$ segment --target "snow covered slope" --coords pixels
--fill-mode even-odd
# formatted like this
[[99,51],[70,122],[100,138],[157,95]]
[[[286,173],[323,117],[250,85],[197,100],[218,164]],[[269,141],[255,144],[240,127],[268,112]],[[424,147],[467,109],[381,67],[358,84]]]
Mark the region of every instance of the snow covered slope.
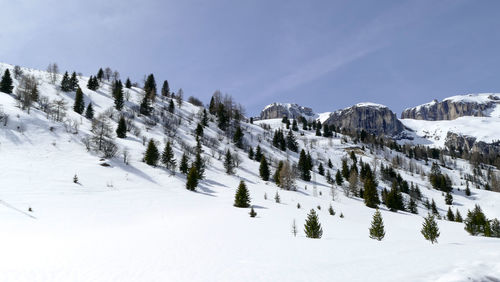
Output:
[[[160,124],[153,125],[141,115],[135,115],[132,122],[141,132],[136,136],[130,131],[125,139],[115,139],[121,150],[129,152],[128,165],[123,162],[121,153],[113,159],[104,159],[98,154],[87,151],[83,140],[90,135],[91,122],[71,110],[75,94],[61,92],[50,83],[45,72],[23,69],[40,79],[40,94],[49,98],[67,100],[69,109],[66,123],[55,122],[47,118],[45,113],[35,108],[28,114],[17,107],[14,96],[0,92],[1,111],[9,117],[7,125],[0,125],[0,218],[2,225],[0,236],[0,281],[378,281],[450,281],[483,280],[500,277],[500,245],[498,239],[469,236],[463,229],[463,224],[442,220],[438,222],[441,233],[438,244],[432,245],[423,239],[420,230],[426,209],[419,205],[419,215],[402,212],[393,213],[381,205],[387,236],[380,242],[368,238],[368,229],[374,210],[364,206],[362,199],[344,196],[341,189],[328,184],[323,176],[315,174],[315,182],[297,181],[297,191],[280,190],[274,183],[261,180],[258,173],[260,164],[247,158],[245,152],[234,147],[212,121],[204,131],[206,136],[219,140],[217,148],[203,147],[203,156],[209,160],[205,178],[194,193],[185,189],[185,176],[177,172],[174,176],[165,168],[148,166],[142,161],[145,148],[144,140],[154,138],[162,150],[166,139],[173,141],[176,160],[180,159],[186,145],[195,146],[194,130],[198,122],[200,108],[185,102],[174,112],[180,123],[175,134],[165,132]],[[297,135],[299,146],[308,150],[316,161],[325,164],[329,158],[333,164],[332,175],[341,165],[341,158],[354,149],[359,158],[378,167],[382,163],[389,164],[398,153],[386,149],[360,150],[360,144],[342,141],[342,134],[330,139],[315,136],[314,131],[307,131]],[[459,209],[462,216],[478,202],[489,217],[500,217],[500,194],[473,188],[473,197],[465,197],[463,193],[464,183],[461,174],[470,170],[468,163],[458,160],[456,170],[442,169],[452,178],[455,189],[453,210]],[[253,148],[259,143],[271,164],[286,159],[297,163],[298,153],[274,149],[269,143],[272,130],[284,126],[280,119],[260,121],[253,125],[242,122],[246,140]],[[85,95],[85,103],[92,101],[98,114],[107,112],[115,129],[118,114],[114,111],[109,82],[96,91],[86,89],[88,77],[79,77],[79,84]],[[425,177],[401,170],[402,177],[420,186],[424,196],[435,201],[442,215],[447,209],[440,192],[430,188]],[[240,180],[246,181],[257,217],[249,218],[247,209],[233,208],[235,190]],[[303,225],[309,209],[317,209],[325,236],[319,240],[304,238]],[[243,161],[233,176],[225,174],[220,154],[227,149],[238,153]],[[143,92],[138,87],[126,91],[130,97],[124,108],[128,111],[137,106]],[[168,106],[169,98],[157,100],[155,107],[158,111]],[[422,161],[415,161],[415,165],[428,173],[430,168]],[[290,229],[295,219],[299,234],[294,238]],[[330,203],[336,212],[334,217],[327,212]],[[273,198],[278,192],[282,203],[276,203]],[[12,66],[2,63],[0,72]],[[391,186],[381,181],[379,189]],[[80,183],[72,183],[76,173]],[[265,123],[271,131],[263,129]]]

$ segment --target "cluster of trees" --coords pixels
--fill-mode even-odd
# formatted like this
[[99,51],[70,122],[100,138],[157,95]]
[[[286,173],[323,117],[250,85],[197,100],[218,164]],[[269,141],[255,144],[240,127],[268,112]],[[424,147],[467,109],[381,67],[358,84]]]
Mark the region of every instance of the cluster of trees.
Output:
[[76,90],[78,87],[78,81],[77,77],[76,72],[73,72],[70,78],[69,73],[66,71],[63,76],[60,87],[61,87],[61,91],[65,92],[76,91]]
[[442,173],[439,165],[435,162],[432,163],[431,171],[429,175],[429,180],[432,186],[436,189],[440,190],[444,192],[451,192],[452,188],[451,183],[451,179],[446,175]]
[[468,211],[466,219],[464,220],[465,226],[465,230],[470,234],[474,236],[478,236],[480,235],[488,237],[500,237],[500,223],[498,219],[489,220],[482,211],[479,205],[475,205],[475,207],[472,211]]
[[233,124],[233,127],[239,123],[242,119],[244,114],[244,109],[242,105],[235,103],[230,95],[222,95],[220,91],[217,90],[211,98],[208,109],[209,113],[217,117],[217,124],[220,129],[224,131],[229,130]]

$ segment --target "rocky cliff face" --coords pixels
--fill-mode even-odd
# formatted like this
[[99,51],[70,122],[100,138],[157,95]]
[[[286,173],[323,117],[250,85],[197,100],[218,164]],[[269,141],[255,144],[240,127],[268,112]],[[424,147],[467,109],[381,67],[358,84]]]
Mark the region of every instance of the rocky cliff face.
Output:
[[456,96],[448,98],[439,103],[436,99],[432,102],[412,108],[407,109],[402,112],[401,117],[403,119],[436,120],[452,120],[464,116],[477,116],[479,117],[488,116],[488,112],[498,104],[500,104],[500,94],[470,94],[468,95]]
[[325,123],[334,125],[338,127],[354,131],[363,130],[376,135],[394,136],[400,133],[405,129],[402,123],[398,119],[396,115],[388,108],[386,106],[369,103],[361,103],[348,108],[337,111],[331,114],[329,118],[325,120]]
[[294,119],[300,116],[302,116],[308,119],[312,119],[315,118],[315,114],[312,109],[308,107],[304,107],[297,104],[279,103],[274,103],[267,106],[261,111],[260,118],[263,119],[270,119],[281,118],[285,116],[289,118]]
[[491,143],[487,143],[482,141],[477,141],[476,137],[469,136],[465,136],[457,134],[452,132],[448,132],[445,143],[445,146],[451,149],[457,149],[470,152],[471,153],[478,152],[486,156],[490,155],[497,156],[500,154],[500,141],[495,142]]

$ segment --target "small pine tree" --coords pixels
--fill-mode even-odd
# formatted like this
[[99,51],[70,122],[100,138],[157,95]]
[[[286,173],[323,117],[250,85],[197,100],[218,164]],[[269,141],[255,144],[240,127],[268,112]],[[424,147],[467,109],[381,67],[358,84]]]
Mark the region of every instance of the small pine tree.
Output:
[[234,169],[235,165],[234,164],[233,157],[229,149],[226,152],[224,160],[224,167],[226,171],[226,174],[230,175],[234,174]]
[[463,222],[463,219],[458,209],[456,211],[455,217],[455,221],[458,222]]
[[331,159],[328,159],[328,166],[331,170],[333,167],[333,163],[332,165]]
[[262,156],[260,159],[260,163],[259,172],[260,176],[264,181],[268,181],[270,176],[270,173],[268,164],[265,156]]
[[323,176],[325,175],[325,171],[322,163],[320,163],[318,167],[318,173]]
[[248,158],[252,160],[254,159],[254,155],[255,155],[252,147],[250,147],[248,153]]
[[243,148],[243,138],[244,134],[241,129],[242,128],[238,126],[236,129],[236,130],[233,137],[233,141],[238,148]]
[[146,149],[144,160],[147,164],[153,166],[157,166],[157,165],[159,158],[159,152],[153,139],[151,139],[148,144],[147,151]]
[[294,236],[295,238],[296,236],[298,232],[298,231],[295,219],[294,219],[292,223],[291,231]]
[[117,137],[120,138],[126,138],[127,127],[125,119],[122,115],[119,120],[118,125],[116,131]]
[[471,191],[469,187],[469,183],[467,180],[466,185],[465,194],[466,196],[470,196],[471,195]]
[[280,197],[278,192],[277,190],[274,198],[276,203],[280,203],[281,202]]
[[78,87],[76,91],[76,92],[73,109],[76,113],[81,114],[84,112],[85,108],[85,106],[83,94],[82,89]]
[[77,175],[75,174],[73,178],[73,183],[77,184],[79,181]]
[[69,88],[71,91],[75,91],[78,87],[78,80],[76,76],[76,72],[73,72],[71,78],[69,80]]
[[11,77],[9,69],[6,69],[4,73],[0,82],[0,92],[3,92],[8,94],[12,94],[13,86],[13,81]]
[[499,238],[500,236],[500,221],[496,218],[491,221],[491,225],[490,230],[491,228],[491,237],[494,237]]
[[204,131],[203,127],[201,123],[198,123],[196,128],[195,131],[195,135],[198,137],[203,137]]
[[198,184],[198,173],[195,165],[191,165],[193,166],[189,169],[189,172],[187,176],[186,189],[193,191],[195,190]]
[[323,233],[321,225],[319,222],[319,219],[314,209],[311,209],[306,220],[304,227],[304,231],[306,235],[306,237],[311,238],[316,238],[318,239],[322,237],[322,233]]
[[418,214],[417,204],[416,203],[414,199],[412,198],[410,198],[407,209],[408,211],[414,214]]
[[132,86],[132,84],[129,78],[127,78],[125,85],[126,88],[130,89]]
[[330,203],[328,210],[330,215],[334,216],[335,214],[335,212],[331,204]]
[[447,219],[450,221],[455,221],[455,216],[451,209],[451,208],[450,206],[447,212]]
[[240,181],[240,182],[235,195],[234,205],[235,207],[246,208],[250,206],[250,199],[249,192],[244,181]]
[[297,203],[297,209],[300,209],[301,207],[300,203]]
[[114,102],[116,110],[120,111],[123,109],[124,103],[124,94],[122,89],[123,87],[121,81],[118,81],[114,83],[114,88],[112,92],[114,98]]
[[256,149],[255,156],[254,160],[258,162],[261,162],[261,159],[263,155],[262,152],[260,145],[257,145]]
[[340,170],[337,170],[335,177],[335,181],[337,185],[338,186],[342,186],[344,180],[341,174]]
[[170,113],[174,113],[175,109],[175,105],[174,104],[173,99],[170,99],[169,103],[168,110]]
[[380,241],[384,238],[385,234],[384,226],[383,221],[382,215],[378,209],[376,209],[375,213],[374,213],[370,228],[369,229],[370,238]]
[[433,214],[428,214],[428,215],[424,220],[424,222],[422,226],[421,232],[425,239],[430,241],[432,244],[437,243],[437,239],[440,235],[439,229],[437,223]]
[[94,116],[94,112],[93,108],[92,103],[89,103],[85,112],[85,117],[90,120],[92,120]]
[[452,205],[453,203],[453,197],[451,193],[449,192],[447,192],[445,196],[445,204],[448,205]]
[[[167,141],[167,142],[163,151],[161,160],[164,165],[165,165],[167,169],[175,169],[176,163],[176,162],[173,150],[170,141]],[[186,162],[186,167],[187,165],[187,160]]]
[[66,92],[72,91],[71,90],[71,84],[68,72],[66,71],[63,76],[62,80],[61,81],[61,91]]
[[181,158],[181,163],[180,161],[179,169],[181,173],[186,174],[188,173],[189,166],[188,161],[189,163],[189,160],[186,154],[184,153]]
[[339,217],[341,218],[344,218],[344,216],[342,212],[341,213]]
[[252,205],[250,212],[249,213],[250,217],[254,218],[254,216],[255,218],[257,214],[254,209]]
[[439,213],[437,209],[436,203],[435,203],[434,199],[432,199],[431,206],[431,210],[433,215],[439,215]]

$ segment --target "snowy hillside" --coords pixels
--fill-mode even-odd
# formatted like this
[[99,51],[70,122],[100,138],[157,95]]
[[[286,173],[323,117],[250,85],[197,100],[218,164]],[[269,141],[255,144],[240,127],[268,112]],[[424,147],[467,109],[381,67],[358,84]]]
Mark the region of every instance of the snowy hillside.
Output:
[[[464,216],[478,203],[489,219],[500,218],[500,193],[478,189],[471,184],[472,196],[466,196],[464,175],[472,173],[473,167],[463,160],[446,157],[441,170],[450,177],[453,187],[453,205],[445,205],[443,192],[431,187],[428,178],[432,161],[410,159],[401,153],[384,147],[354,142],[350,137],[337,133],[331,138],[316,136],[314,129],[294,132],[299,148],[310,152],[314,164],[312,181],[295,180],[296,191],[281,189],[272,180],[264,181],[259,175],[259,162],[249,159],[247,150],[260,146],[274,175],[279,160],[288,160],[293,164],[299,163],[299,153],[276,148],[271,144],[276,128],[289,132],[281,119],[262,120],[252,124],[241,121],[245,144],[244,149],[237,148],[229,134],[218,128],[217,117],[209,114],[208,126],[203,128],[202,156],[206,162],[205,176],[194,192],[186,189],[186,176],[177,169],[173,172],[162,166],[149,166],[143,160],[149,140],[153,139],[162,153],[167,141],[172,143],[178,167],[183,153],[196,147],[195,129],[200,122],[203,108],[184,101],[180,105],[175,99],[175,111],[168,113],[172,98],[158,96],[154,104],[155,118],[142,115],[137,112],[145,93],[140,87],[123,88],[126,99],[123,111],[116,111],[110,82],[103,80],[97,92],[87,89],[88,76],[77,77],[87,106],[92,101],[96,116],[106,117],[113,129],[113,139],[120,149],[114,158],[105,158],[98,152],[87,150],[87,139],[92,136],[92,121],[72,110],[76,92],[60,92],[59,83],[51,84],[48,72],[24,69],[23,74],[37,77],[39,93],[50,101],[64,100],[67,104],[66,117],[61,121],[54,120],[36,103],[29,112],[20,109],[15,94],[20,80],[14,79],[14,94],[0,93],[1,117],[0,134],[0,219],[2,223],[0,281],[472,281],[486,281],[500,278],[500,239],[468,235],[462,223],[445,220],[448,207]],[[343,157],[352,167],[351,152],[355,152],[357,162],[371,165],[376,172],[379,192],[391,188],[391,183],[382,179],[379,170],[381,164],[394,167],[408,183],[419,186],[422,196],[415,214],[405,211],[392,212],[382,203],[380,207],[387,235],[381,242],[371,239],[368,232],[374,209],[366,207],[361,197],[346,194],[347,180],[342,186],[330,183],[319,172],[320,163],[332,176],[341,169]],[[485,140],[499,139],[498,130],[492,130],[500,118],[500,111],[494,111],[481,128],[474,117],[436,122],[401,120],[420,135],[438,136],[443,128],[483,134]],[[427,209],[424,205],[425,200],[434,200],[441,220],[437,220],[441,234],[436,245],[426,241],[420,232]],[[233,207],[236,189],[242,179],[246,183],[257,217],[248,216],[250,209]],[[305,236],[304,223],[311,208],[317,211],[323,231],[322,239],[310,239]],[[232,175],[226,174],[224,155],[228,149],[242,160]],[[126,138],[117,138],[115,132],[120,115],[127,115],[129,131]],[[1,75],[7,67],[12,71],[13,65],[0,64]],[[298,233],[294,236],[291,230],[295,220]],[[330,204],[335,212],[332,216],[328,210]],[[188,153],[190,162],[195,158],[193,153]],[[404,194],[404,200],[408,202],[411,196]],[[274,201],[277,193],[281,203]]]

